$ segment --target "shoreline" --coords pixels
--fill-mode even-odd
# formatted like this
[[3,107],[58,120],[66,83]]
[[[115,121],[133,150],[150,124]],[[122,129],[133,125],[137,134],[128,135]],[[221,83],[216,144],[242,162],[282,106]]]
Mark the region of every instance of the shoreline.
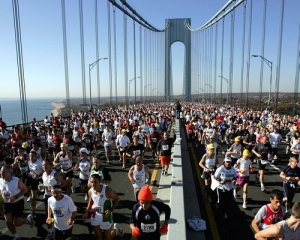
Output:
[[59,116],[61,113],[63,108],[65,108],[65,104],[61,101],[54,101],[56,102],[52,102],[52,106],[54,107],[53,111],[52,109],[51,112],[55,118],[56,117]]

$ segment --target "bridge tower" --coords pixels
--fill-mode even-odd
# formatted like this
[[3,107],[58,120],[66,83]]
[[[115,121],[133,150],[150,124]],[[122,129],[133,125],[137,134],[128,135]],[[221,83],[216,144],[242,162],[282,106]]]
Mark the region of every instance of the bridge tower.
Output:
[[171,45],[175,42],[181,42],[185,45],[184,73],[184,77],[183,81],[185,100],[187,101],[191,101],[191,31],[187,28],[186,23],[191,24],[191,18],[184,18],[182,19],[166,19],[165,42],[165,101],[170,103],[171,99],[171,95],[173,94],[172,88],[173,84],[171,83],[172,79],[171,80],[172,75],[171,64]]

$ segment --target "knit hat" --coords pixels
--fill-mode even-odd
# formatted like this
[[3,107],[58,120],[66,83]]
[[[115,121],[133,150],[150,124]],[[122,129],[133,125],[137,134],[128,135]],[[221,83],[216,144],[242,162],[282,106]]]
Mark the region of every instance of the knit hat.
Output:
[[152,201],[153,200],[152,195],[152,193],[150,189],[148,188],[150,187],[144,186],[143,186],[139,192],[138,196],[138,200]]

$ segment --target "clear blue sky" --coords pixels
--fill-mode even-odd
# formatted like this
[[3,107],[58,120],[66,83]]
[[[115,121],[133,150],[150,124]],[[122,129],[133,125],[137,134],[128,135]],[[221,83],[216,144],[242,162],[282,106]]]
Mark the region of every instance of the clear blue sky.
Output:
[[[61,17],[61,0],[19,0],[22,34],[24,70],[25,75],[27,98],[55,97],[65,98],[63,52]],[[127,0],[129,4],[150,23],[160,29],[165,28],[165,18],[191,18],[192,28],[197,28],[207,21],[228,1],[226,0]],[[0,98],[19,97],[18,73],[17,69],[12,6],[11,1],[0,1],[0,73],[1,91]],[[300,0],[286,0],[285,4],[283,41],[281,65],[280,91],[293,92],[296,64]],[[82,97],[81,63],[79,25],[79,5],[77,0],[66,0],[66,13],[69,69],[70,97]],[[273,62],[273,91],[276,77],[280,0],[268,0],[266,35],[265,57]],[[88,64],[95,61],[94,0],[83,0],[84,18],[85,64],[86,85],[89,90],[88,79]],[[240,87],[242,35],[242,4],[236,11],[234,65],[233,92],[239,92]],[[251,53],[260,55],[261,48],[262,14],[263,0],[253,0],[252,48]],[[117,21],[118,86],[118,95],[124,95],[123,30],[123,14],[118,10],[116,11]],[[98,0],[99,33],[99,57],[108,57],[107,30],[107,0]],[[182,43],[175,43],[172,47],[173,66],[174,94],[182,93],[183,59],[184,51]],[[260,60],[252,57],[251,61],[250,84],[250,91],[258,91],[258,85],[260,74]],[[229,58],[230,18],[226,18],[225,23],[224,77],[229,78]],[[100,61],[101,96],[109,96],[108,73],[108,61]],[[128,79],[133,78],[133,47],[132,20],[128,19],[128,44],[129,48],[128,55],[129,62]],[[264,80],[263,91],[268,91],[270,69],[264,65]],[[96,98],[96,67],[92,71],[92,96]],[[217,75],[220,75],[220,58],[221,28],[219,24],[218,59]],[[245,62],[247,55],[247,43],[248,23],[246,33]],[[246,75],[246,66],[245,64],[244,80]],[[139,28],[136,32],[138,40]],[[137,61],[137,69],[139,69],[139,61]],[[216,90],[219,92],[219,82]],[[139,54],[137,50],[137,59],[139,59]],[[223,87],[223,93],[227,89]]]

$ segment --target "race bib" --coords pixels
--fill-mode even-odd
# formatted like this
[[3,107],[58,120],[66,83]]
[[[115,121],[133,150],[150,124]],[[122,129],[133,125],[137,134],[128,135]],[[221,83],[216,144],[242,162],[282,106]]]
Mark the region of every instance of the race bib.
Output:
[[85,139],[85,143],[89,144],[90,143],[90,139]]
[[147,224],[141,223],[141,228],[142,232],[148,233],[153,232],[157,231],[156,230],[156,223],[151,224]]
[[136,176],[135,179],[135,181],[139,183],[142,182],[143,178],[142,176]]
[[102,213],[102,207],[99,206],[92,209],[95,213],[96,212],[100,214]]
[[162,150],[165,151],[169,150],[169,146],[167,145],[162,145]]
[[133,153],[136,157],[137,156],[141,154],[141,151],[139,150],[135,150],[137,151],[133,151]]
[[157,142],[157,138],[151,138],[152,140],[152,142]]

